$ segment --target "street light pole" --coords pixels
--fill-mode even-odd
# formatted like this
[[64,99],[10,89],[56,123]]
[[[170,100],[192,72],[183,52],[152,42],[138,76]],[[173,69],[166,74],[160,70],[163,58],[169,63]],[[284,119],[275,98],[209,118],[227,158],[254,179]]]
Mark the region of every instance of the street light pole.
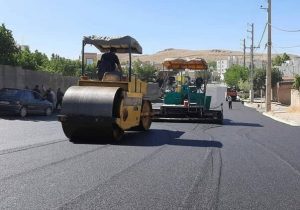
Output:
[[267,61],[266,78],[266,112],[272,111],[271,110],[271,67],[272,63],[271,62],[271,47],[272,43],[271,38],[271,0],[268,0],[268,9],[267,7],[268,15],[268,40],[267,44],[268,48],[268,53],[267,57],[268,57]]

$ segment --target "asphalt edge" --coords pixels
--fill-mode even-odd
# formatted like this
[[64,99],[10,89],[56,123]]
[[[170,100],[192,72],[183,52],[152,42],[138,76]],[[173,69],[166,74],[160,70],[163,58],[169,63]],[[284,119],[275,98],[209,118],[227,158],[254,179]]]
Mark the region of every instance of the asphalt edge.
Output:
[[293,126],[300,126],[300,124],[297,123],[297,122],[290,120],[286,120],[275,116],[270,113],[266,112],[262,112],[258,110],[254,107],[250,105],[246,102],[244,102],[244,106],[254,109],[261,113],[265,116],[270,118],[276,121],[287,124]]
[[293,126],[300,126],[298,123],[291,120],[285,120],[275,116],[270,113],[267,112],[263,112],[262,114],[277,121]]

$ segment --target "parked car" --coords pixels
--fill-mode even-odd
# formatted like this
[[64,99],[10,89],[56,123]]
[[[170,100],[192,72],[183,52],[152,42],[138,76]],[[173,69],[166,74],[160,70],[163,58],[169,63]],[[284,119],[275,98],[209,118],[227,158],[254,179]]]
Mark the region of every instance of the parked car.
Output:
[[42,98],[42,96],[37,92],[30,90],[26,89],[4,88],[0,90],[0,114],[18,114],[22,117],[24,117],[28,115],[29,114],[44,114],[48,116],[52,114],[52,107],[53,107],[52,103]]

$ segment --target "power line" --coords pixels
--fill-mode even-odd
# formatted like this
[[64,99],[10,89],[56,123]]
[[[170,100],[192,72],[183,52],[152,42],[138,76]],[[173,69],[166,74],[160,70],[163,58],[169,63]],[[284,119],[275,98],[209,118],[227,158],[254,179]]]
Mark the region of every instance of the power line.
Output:
[[257,48],[260,48],[260,45],[264,36],[268,23],[266,23],[265,26],[264,30],[261,37],[260,41]]
[[263,51],[261,53],[261,59],[263,62],[264,58],[264,57],[268,56],[265,54],[267,48],[265,47]]
[[278,52],[275,47],[274,45],[271,45],[272,48],[275,52],[276,54],[280,54],[282,53],[278,53]]
[[276,48],[286,49],[289,48],[299,48],[300,46],[300,45],[297,45],[293,46],[287,46],[283,47],[279,46],[281,47],[276,46]]
[[271,24],[272,28],[282,31],[287,32],[300,32],[300,29],[296,30],[289,30],[280,28],[273,25],[272,26]]

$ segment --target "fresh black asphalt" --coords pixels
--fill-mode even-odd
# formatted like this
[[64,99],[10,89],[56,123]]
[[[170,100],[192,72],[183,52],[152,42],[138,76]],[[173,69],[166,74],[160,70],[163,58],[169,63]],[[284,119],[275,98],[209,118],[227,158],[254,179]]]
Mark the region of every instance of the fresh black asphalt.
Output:
[[88,140],[84,142],[74,143],[69,142],[63,134],[60,124],[55,117],[30,117],[25,119],[0,117],[0,209],[138,209],[300,209],[300,128],[280,123],[266,117],[254,110],[236,102],[230,111],[224,103],[224,125],[185,123],[153,123],[150,132],[128,132],[120,143],[111,143],[105,140],[98,142]]

